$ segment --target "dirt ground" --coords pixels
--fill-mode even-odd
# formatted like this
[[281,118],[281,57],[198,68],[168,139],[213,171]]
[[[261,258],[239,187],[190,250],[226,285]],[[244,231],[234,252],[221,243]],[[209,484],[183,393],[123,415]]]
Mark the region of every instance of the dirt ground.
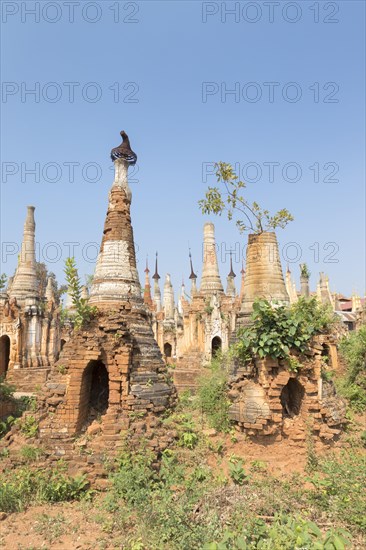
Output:
[[[84,550],[108,550],[114,548],[123,548],[118,540],[118,533],[114,533],[112,526],[113,520],[105,510],[101,510],[98,504],[103,498],[103,494],[96,498],[94,502],[79,502],[42,505],[34,506],[22,513],[3,514],[3,518],[0,522],[0,547],[9,550],[37,550],[41,549]],[[286,440],[269,444],[260,444],[249,441],[241,434],[237,435],[238,440],[234,441],[228,436],[217,435],[211,430],[207,430],[207,435],[213,448],[220,444],[224,444],[223,459],[219,461],[217,452],[211,451],[207,457],[208,463],[211,467],[227,474],[228,467],[227,462],[229,457],[234,455],[243,459],[245,465],[249,466],[254,460],[266,463],[267,471],[281,478],[285,478],[296,472],[303,473],[306,462],[306,446],[292,445]],[[319,447],[318,452],[325,453],[329,452],[326,447]]]

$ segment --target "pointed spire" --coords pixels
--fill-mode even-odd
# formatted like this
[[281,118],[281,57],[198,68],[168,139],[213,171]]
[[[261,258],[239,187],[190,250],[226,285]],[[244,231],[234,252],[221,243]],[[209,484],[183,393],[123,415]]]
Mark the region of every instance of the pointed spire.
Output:
[[189,278],[190,279],[197,279],[197,276],[194,271],[193,266],[191,251],[191,249],[189,249],[189,253],[190,265],[191,272]]
[[152,278],[157,281],[160,279],[160,275],[158,273],[158,252],[156,252],[155,265],[155,272]]
[[214,229],[215,231],[214,224],[209,222],[204,225],[203,257],[203,266],[200,291],[205,295],[212,295],[216,292],[223,293],[223,288],[219,274],[218,263],[216,253],[216,247]]
[[161,293],[159,285],[160,274],[159,276],[158,271],[158,252],[156,252],[155,265],[155,272],[152,278],[153,278],[154,282],[154,296],[153,301],[155,305],[156,311],[159,312],[161,311]]
[[114,162],[115,176],[109,195],[109,201],[101,246],[97,261],[90,293],[90,304],[107,305],[111,303],[129,302],[142,303],[141,288],[137,268],[133,232],[130,213],[131,193],[128,184],[127,174],[129,163],[122,158],[116,158]]
[[232,257],[232,250],[230,250],[230,271],[228,275],[230,277],[234,277],[232,278],[236,277],[236,275],[233,270]]
[[47,281],[47,285],[45,293],[45,297],[48,303],[49,302],[55,302],[54,287],[54,282],[53,277],[48,277]]
[[233,270],[232,259],[232,252],[230,249],[230,271],[227,277],[227,284],[226,295],[228,296],[235,297],[236,295],[236,289],[234,279],[236,275]]
[[173,286],[172,286],[170,274],[166,274],[166,279],[164,285],[164,293],[163,297],[164,309],[165,319],[167,320],[174,319],[174,308],[175,310],[174,297]]
[[190,266],[191,272],[189,278],[191,281],[191,299],[196,293],[197,295],[197,276],[194,271],[193,266],[191,251],[189,248],[189,252]]
[[146,267],[144,271],[145,272],[145,276],[144,297],[144,302],[150,309],[152,305],[151,288],[149,277],[150,269],[149,271],[148,264],[148,258],[146,258]]
[[27,214],[24,226],[23,239],[21,247],[21,251],[18,264],[11,287],[11,296],[16,298],[21,301],[27,298],[32,298],[36,299],[39,297],[38,292],[38,285],[36,269],[35,244],[35,233],[34,206],[27,206]]

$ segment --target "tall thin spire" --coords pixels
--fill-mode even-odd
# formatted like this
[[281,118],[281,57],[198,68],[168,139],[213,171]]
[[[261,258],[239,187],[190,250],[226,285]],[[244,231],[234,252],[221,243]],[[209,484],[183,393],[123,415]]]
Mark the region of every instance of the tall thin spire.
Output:
[[155,263],[155,272],[152,278],[154,279],[154,296],[153,301],[155,305],[156,311],[159,312],[161,311],[161,293],[159,285],[159,282],[160,276],[158,272],[158,252],[156,252]]
[[158,272],[158,252],[156,252],[155,265],[155,272],[152,278],[155,280],[159,280],[160,278],[160,276]]
[[148,258],[146,258],[146,267],[144,271],[145,273],[144,297],[144,302],[147,306],[151,307],[152,306],[151,287],[150,283],[149,276],[150,271],[148,267]]
[[205,295],[212,295],[216,292],[223,293],[223,288],[219,273],[216,251],[216,247],[214,229],[214,224],[209,222],[204,225],[203,257],[203,266],[200,291]]
[[174,319],[174,311],[175,307],[174,298],[174,294],[170,274],[166,274],[166,279],[164,285],[164,293],[163,297],[164,309],[165,319],[170,320]]
[[191,272],[189,278],[191,281],[191,296],[192,296],[197,293],[197,276],[194,271],[193,266],[191,251],[191,249],[189,249],[189,253],[190,265]]
[[230,249],[230,271],[227,277],[227,287],[226,292],[227,296],[235,297],[236,293],[235,281],[234,280],[236,276],[236,275],[233,270],[232,259],[232,252]]
[[189,248],[189,252],[190,266],[191,272],[189,278],[190,279],[197,279],[197,276],[194,271],[193,266],[191,251]]
[[230,249],[230,271],[228,275],[229,276],[234,278],[235,276],[236,278],[236,275],[233,270],[232,257],[232,252]]
[[135,247],[131,222],[130,207],[132,195],[128,185],[128,166],[132,163],[122,157],[118,159],[117,155],[114,159],[115,177],[109,195],[109,201],[102,241],[93,279],[90,295],[90,304],[107,304],[128,301],[142,304],[141,288],[136,263]]
[[36,268],[35,245],[35,223],[34,216],[35,206],[27,206],[27,214],[24,226],[23,237],[21,248],[21,252],[19,256],[19,261],[11,287],[11,296],[16,298],[21,301],[27,298],[39,298]]

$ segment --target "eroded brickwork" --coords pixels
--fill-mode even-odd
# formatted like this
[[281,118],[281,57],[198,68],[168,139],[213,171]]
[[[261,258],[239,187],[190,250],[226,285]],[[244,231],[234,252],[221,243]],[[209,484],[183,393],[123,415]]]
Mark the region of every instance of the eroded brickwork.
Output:
[[287,438],[293,441],[305,441],[309,430],[315,435],[326,440],[336,439],[345,421],[345,404],[335,393],[332,383],[323,380],[321,372],[322,368],[322,353],[325,347],[320,338],[316,339],[307,355],[301,358],[302,365],[297,372],[293,372],[285,362],[267,358],[263,360],[259,360],[245,368],[238,368],[235,374],[231,377],[229,396],[232,402],[230,409],[230,418],[236,422],[240,429],[249,435],[258,438],[262,436],[273,436],[274,440],[279,440]]

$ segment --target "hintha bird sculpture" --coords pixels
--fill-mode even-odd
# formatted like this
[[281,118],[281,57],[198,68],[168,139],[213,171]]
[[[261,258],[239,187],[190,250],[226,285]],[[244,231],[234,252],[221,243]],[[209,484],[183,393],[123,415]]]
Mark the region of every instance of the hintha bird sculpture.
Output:
[[131,148],[130,143],[128,136],[125,131],[121,131],[120,134],[122,138],[122,142],[119,146],[112,149],[111,154],[111,158],[113,162],[118,159],[122,159],[130,165],[135,165],[137,160],[137,156],[135,152],[133,152]]

